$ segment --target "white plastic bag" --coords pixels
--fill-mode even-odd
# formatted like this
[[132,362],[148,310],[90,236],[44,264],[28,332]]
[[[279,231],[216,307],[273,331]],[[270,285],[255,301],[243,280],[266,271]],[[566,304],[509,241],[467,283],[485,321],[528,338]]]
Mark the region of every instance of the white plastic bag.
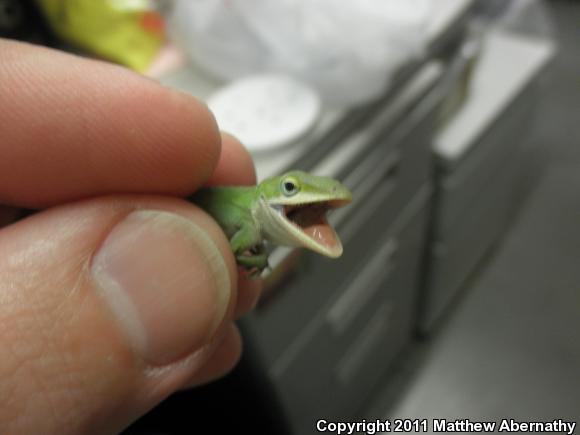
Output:
[[194,62],[222,79],[232,79],[257,72],[282,72],[295,76],[317,89],[326,103],[343,105],[360,103],[378,96],[384,91],[397,68],[414,56],[420,55],[426,42],[425,26],[433,0],[242,0],[175,0],[169,22],[170,34],[186,51]]

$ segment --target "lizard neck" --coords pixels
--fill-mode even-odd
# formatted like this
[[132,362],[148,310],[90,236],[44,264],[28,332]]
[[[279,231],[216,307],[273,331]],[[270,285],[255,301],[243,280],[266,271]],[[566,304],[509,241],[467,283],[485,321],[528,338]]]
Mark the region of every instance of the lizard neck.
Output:
[[263,196],[257,196],[255,203],[252,209],[252,216],[256,226],[263,240],[266,240],[274,244],[286,246],[300,246],[300,243],[288,232],[286,220],[282,213],[270,206],[267,201]]

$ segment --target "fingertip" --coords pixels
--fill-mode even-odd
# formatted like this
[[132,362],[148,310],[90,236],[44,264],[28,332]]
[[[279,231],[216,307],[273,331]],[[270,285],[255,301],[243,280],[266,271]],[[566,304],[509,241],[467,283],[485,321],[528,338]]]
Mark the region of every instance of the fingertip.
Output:
[[256,172],[253,160],[251,155],[239,140],[227,133],[221,132],[221,153],[216,167],[214,171],[207,181],[207,185],[254,185],[256,182]]
[[222,377],[226,375],[233,370],[238,363],[241,357],[243,349],[243,342],[239,330],[235,324],[231,324],[222,341],[211,356],[205,363],[185,385],[184,389],[202,385]]
[[189,194],[205,182],[215,170],[221,154],[221,136],[213,115],[204,104],[192,96],[183,92],[163,87],[152,81],[139,78],[139,80],[130,80],[125,95],[111,98],[110,104],[117,107],[114,123],[109,125],[109,132],[102,132],[101,142],[108,144],[110,150],[99,153],[99,168],[109,164],[109,170],[102,177],[109,177],[95,187],[105,191],[100,193],[115,192],[119,190],[132,193],[153,193],[183,196]]
[[180,139],[173,145],[183,152],[175,153],[174,158],[165,166],[170,170],[178,167],[179,172],[175,173],[175,187],[173,191],[181,195],[189,194],[201,185],[206,183],[215,171],[219,163],[223,150],[222,136],[213,114],[205,104],[191,95],[174,89],[170,89],[174,105],[178,125],[176,127],[180,133]]
[[0,130],[3,136],[0,145],[0,202],[17,206],[42,207],[91,196],[115,193],[153,193],[185,196],[204,183],[218,164],[221,148],[221,137],[215,120],[207,106],[190,95],[169,89],[154,81],[117,66],[27,44],[3,41],[0,46],[7,54],[0,66],[0,99],[4,104],[0,108]]
[[[0,321],[12,327],[0,339],[2,346],[13,350],[0,364],[3,370],[13,375],[0,390],[9,399],[0,416],[19,415],[32,406],[41,411],[22,423],[14,433],[55,433],[62,425],[61,414],[76,422],[68,426],[70,434],[98,421],[97,417],[108,416],[102,422],[116,430],[182,386],[201,368],[207,381],[226,373],[237,363],[241,352],[241,341],[236,330],[231,331],[236,299],[237,280],[235,262],[227,240],[218,225],[200,209],[178,198],[125,196],[92,199],[50,208],[0,230],[0,271],[3,277],[0,288],[4,296],[0,311]],[[51,410],[41,407],[50,400]]]

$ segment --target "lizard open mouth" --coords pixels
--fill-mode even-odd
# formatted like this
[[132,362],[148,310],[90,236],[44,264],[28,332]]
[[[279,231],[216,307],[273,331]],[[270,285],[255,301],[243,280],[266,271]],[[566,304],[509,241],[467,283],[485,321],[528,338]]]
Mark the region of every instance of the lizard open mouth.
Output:
[[[330,211],[348,204],[350,200],[332,200],[328,201],[293,205],[284,205],[282,210],[287,220],[300,229],[301,232],[311,240],[319,252],[331,257],[339,257],[342,253],[342,245],[340,240],[334,229],[328,222],[326,214]],[[314,248],[314,246],[309,247]]]

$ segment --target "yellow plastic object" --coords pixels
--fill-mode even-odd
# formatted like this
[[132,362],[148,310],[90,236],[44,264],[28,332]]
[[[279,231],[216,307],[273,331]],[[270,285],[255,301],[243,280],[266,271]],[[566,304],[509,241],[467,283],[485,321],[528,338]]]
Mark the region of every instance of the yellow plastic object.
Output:
[[99,57],[124,65],[141,72],[145,70],[151,62],[164,40],[163,23],[160,16],[147,7],[148,2],[144,1],[110,0],[37,0],[52,28],[57,35],[67,42]]

